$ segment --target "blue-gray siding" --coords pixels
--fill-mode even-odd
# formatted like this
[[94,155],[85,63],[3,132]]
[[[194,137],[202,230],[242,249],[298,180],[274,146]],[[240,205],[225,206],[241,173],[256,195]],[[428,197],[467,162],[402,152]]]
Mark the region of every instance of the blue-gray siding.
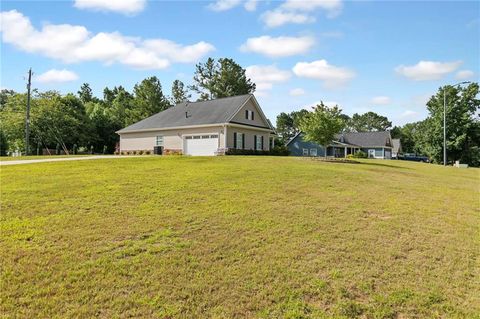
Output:
[[316,149],[317,151],[317,156],[325,156],[325,151],[324,147],[315,143],[307,141],[305,141],[301,138],[297,137],[288,145],[288,149],[289,149],[291,155],[296,156],[304,156],[303,150],[308,148],[308,156],[313,156],[310,154],[312,149]]

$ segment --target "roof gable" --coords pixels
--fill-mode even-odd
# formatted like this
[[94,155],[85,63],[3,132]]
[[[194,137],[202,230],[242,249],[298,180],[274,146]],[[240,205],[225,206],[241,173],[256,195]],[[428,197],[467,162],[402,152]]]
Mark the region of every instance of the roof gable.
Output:
[[[386,131],[379,132],[354,132],[338,134],[335,136],[335,140],[331,142],[335,144],[363,147],[392,147],[392,142],[390,132]],[[295,139],[299,138],[303,138],[303,133],[299,132],[292,138],[287,142],[286,146],[292,143]]]

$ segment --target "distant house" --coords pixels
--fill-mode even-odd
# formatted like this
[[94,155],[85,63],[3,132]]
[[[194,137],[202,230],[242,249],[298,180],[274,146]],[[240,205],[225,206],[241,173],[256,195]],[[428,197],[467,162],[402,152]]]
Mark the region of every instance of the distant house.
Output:
[[402,147],[400,139],[392,139],[392,147],[393,145],[392,152],[392,158],[398,158],[398,154],[400,154],[404,151],[402,151]]
[[391,159],[393,146],[390,132],[386,131],[380,132],[371,132],[349,133],[344,133],[336,135],[335,139],[326,147],[303,139],[303,133],[301,132],[294,136],[286,145],[292,156],[314,156],[346,157],[359,151],[365,152],[369,158]]
[[190,102],[184,102],[131,125],[116,132],[120,135],[120,151],[128,151],[153,150],[155,146],[162,147],[165,152],[189,155],[215,155],[222,154],[230,148],[239,149],[268,151],[273,144],[274,129],[270,122],[265,116],[255,97],[251,94],[216,99],[208,101]]

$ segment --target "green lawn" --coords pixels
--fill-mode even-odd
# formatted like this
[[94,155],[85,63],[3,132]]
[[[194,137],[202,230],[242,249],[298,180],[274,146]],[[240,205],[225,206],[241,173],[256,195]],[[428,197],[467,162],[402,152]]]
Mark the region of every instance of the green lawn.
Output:
[[1,167],[0,314],[13,318],[119,318],[132,317],[179,318],[480,318],[480,169],[464,169],[398,161],[365,161],[361,164],[324,163],[302,158],[252,157],[204,158],[154,157],[31,164]]

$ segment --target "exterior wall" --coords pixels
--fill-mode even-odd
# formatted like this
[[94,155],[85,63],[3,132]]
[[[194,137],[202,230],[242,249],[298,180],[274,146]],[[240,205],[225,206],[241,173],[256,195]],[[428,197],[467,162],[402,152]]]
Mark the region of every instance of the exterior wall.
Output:
[[[231,121],[241,123],[263,127],[269,127],[268,123],[265,123],[260,114],[260,113],[252,99],[249,99],[247,102],[240,110],[232,119]],[[254,120],[252,120],[246,119],[245,113],[246,109],[254,112]]]
[[325,155],[325,148],[322,146],[312,142],[306,141],[299,137],[296,137],[288,146],[288,150],[289,150],[291,155],[294,156],[307,156],[305,155],[303,153],[303,149],[307,149],[309,150],[309,154],[308,156],[312,156],[310,154],[310,150],[313,149],[317,149],[317,156],[321,156],[324,157]]
[[[361,150],[367,154],[368,157],[369,153],[369,150],[374,149],[375,151],[375,157],[373,158],[386,159],[391,159],[391,149],[389,148],[362,148]],[[385,154],[384,152],[385,149]]]
[[133,133],[124,133],[120,134],[120,151],[147,150],[153,150],[156,142],[156,135],[164,135],[164,149],[178,150],[183,151],[183,135],[196,134],[206,134],[208,133],[219,134],[219,148],[224,148],[224,130],[222,126],[214,126],[210,127],[202,127],[186,129],[153,131]]
[[253,127],[252,129],[242,128],[231,126],[227,126],[227,148],[234,148],[234,133],[241,133],[245,134],[245,145],[244,149],[253,150],[255,149],[254,140],[254,135],[263,136],[264,141],[263,146],[263,150],[269,151],[269,141],[270,133],[268,132],[256,130]]

